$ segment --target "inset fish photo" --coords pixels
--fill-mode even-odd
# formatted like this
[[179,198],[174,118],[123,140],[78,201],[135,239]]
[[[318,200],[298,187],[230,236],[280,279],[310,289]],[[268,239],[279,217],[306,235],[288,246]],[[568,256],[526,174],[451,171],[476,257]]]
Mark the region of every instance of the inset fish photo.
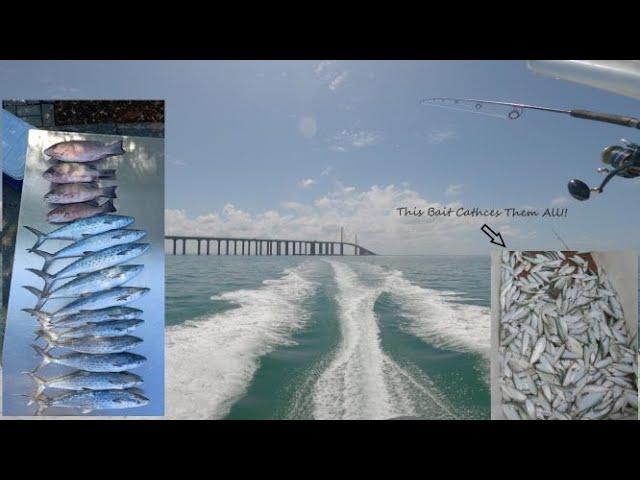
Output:
[[[15,227],[13,235],[4,237],[5,247],[12,253],[10,265],[4,264],[8,299],[3,356],[3,414],[7,416],[55,416],[68,415],[151,416],[164,414],[164,101],[18,101],[4,103],[3,117],[23,134],[14,136],[12,163],[15,171],[8,188],[13,197]],[[33,112],[34,119],[24,117],[25,108]]]
[[592,420],[619,419],[634,420],[638,418],[638,343],[637,338],[638,316],[638,272],[637,256],[632,252],[520,251],[505,251],[492,256],[492,419],[525,420]]

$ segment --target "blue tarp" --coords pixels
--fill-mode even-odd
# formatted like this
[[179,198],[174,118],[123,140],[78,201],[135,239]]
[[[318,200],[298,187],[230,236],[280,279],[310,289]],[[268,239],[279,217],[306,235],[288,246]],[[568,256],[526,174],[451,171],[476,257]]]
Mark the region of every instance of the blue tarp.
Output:
[[22,180],[24,176],[25,161],[27,149],[28,137],[28,130],[35,128],[2,108],[2,121],[1,125],[2,129],[2,148],[1,155],[3,172],[14,180]]

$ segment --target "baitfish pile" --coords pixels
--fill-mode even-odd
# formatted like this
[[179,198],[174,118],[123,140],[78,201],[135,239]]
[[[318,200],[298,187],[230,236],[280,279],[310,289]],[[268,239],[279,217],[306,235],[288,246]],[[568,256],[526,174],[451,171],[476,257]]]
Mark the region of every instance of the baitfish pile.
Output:
[[506,418],[511,420],[530,419],[566,420],[575,419],[636,419],[638,404],[637,371],[637,339],[629,334],[622,307],[616,293],[601,267],[592,267],[588,255],[564,252],[503,252],[501,266],[499,344],[499,367],[498,380],[502,397],[502,409]]
[[[58,142],[43,152],[55,163],[43,173],[43,178],[53,183],[44,200],[54,205],[46,216],[48,222],[62,225],[46,233],[31,227],[25,227],[37,237],[29,252],[44,258],[42,269],[27,269],[45,282],[40,289],[31,285],[23,287],[37,297],[35,307],[23,309],[35,317],[40,324],[33,347],[42,360],[34,371],[26,373],[34,381],[35,391],[29,398],[28,405],[36,404],[38,416],[53,407],[84,413],[109,409],[127,409],[146,405],[150,402],[142,390],[143,378],[129,371],[143,365],[147,358],[133,351],[144,341],[135,335],[136,329],[143,324],[142,311],[127,305],[147,294],[149,288],[129,286],[129,282],[142,272],[144,265],[124,265],[148,251],[149,244],[139,242],[147,232],[126,228],[134,223],[135,218],[115,214],[116,186],[101,186],[100,179],[115,179],[115,170],[101,169],[94,164],[105,158],[124,154],[123,141],[106,144],[89,141]],[[41,246],[49,240],[65,240],[73,242],[55,252],[46,252]],[[48,375],[41,372],[49,364],[70,370],[60,375]],[[66,300],[64,305],[53,310],[46,306],[47,302]],[[66,264],[52,272],[51,267],[62,259]],[[98,204],[99,198],[107,198],[104,203]]]

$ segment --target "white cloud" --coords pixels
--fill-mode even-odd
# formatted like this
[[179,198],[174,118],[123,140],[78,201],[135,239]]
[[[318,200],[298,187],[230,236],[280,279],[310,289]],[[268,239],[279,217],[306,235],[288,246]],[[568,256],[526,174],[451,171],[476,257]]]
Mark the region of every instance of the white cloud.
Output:
[[461,194],[463,189],[463,185],[461,184],[453,184],[448,186],[445,192],[446,197],[447,196],[457,196]]
[[350,148],[363,148],[375,145],[382,141],[382,136],[378,133],[364,130],[354,131],[344,129],[340,132],[329,139],[330,149],[343,152],[348,150]]
[[568,198],[563,196],[558,196],[560,197],[553,198],[550,203],[551,203],[552,206],[560,206],[565,205],[567,204],[569,200]]
[[294,210],[299,211],[304,209],[305,205],[301,203],[297,202],[282,202],[281,205],[284,209],[289,210]]
[[349,75],[348,71],[344,70],[338,70],[335,61],[326,60],[318,63],[314,68],[314,72],[317,74],[321,81],[325,83],[331,91],[335,91],[343,85],[347,79]]
[[347,71],[343,71],[334,77],[329,84],[329,89],[333,91],[337,90],[346,80],[348,76],[348,72]]
[[299,186],[302,188],[308,188],[315,184],[315,182],[313,179],[309,178],[308,179],[304,179],[299,182]]
[[322,73],[324,70],[330,66],[335,63],[335,61],[327,60],[318,63],[314,69],[314,72],[318,74]]
[[439,130],[434,130],[428,134],[427,139],[430,144],[440,144],[452,140],[456,138],[456,133],[449,129],[443,129]]
[[[484,242],[479,229],[488,220],[483,217],[450,217],[445,218],[421,217],[400,217],[395,209],[402,206],[426,209],[430,207],[443,208],[443,203],[427,200],[413,190],[392,185],[382,186],[374,185],[367,189],[360,189],[353,187],[342,187],[319,197],[308,203],[286,202],[277,210],[269,210],[250,214],[228,204],[220,211],[192,217],[183,210],[165,210],[167,234],[180,234],[242,237],[335,240],[339,239],[339,228],[343,225],[347,239],[352,239],[356,233],[363,246],[379,253],[395,254],[454,253],[475,253],[491,247]],[[491,226],[508,235],[505,239],[509,244],[517,239],[529,237],[531,232],[522,233],[504,218],[491,219]],[[446,205],[456,208],[461,204],[453,202]]]
[[332,166],[328,166],[321,172],[321,176],[329,176],[332,171]]

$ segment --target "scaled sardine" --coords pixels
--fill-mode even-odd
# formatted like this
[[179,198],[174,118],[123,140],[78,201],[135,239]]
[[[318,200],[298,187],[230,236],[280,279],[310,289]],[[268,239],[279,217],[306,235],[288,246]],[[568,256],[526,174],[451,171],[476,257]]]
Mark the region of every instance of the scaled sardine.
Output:
[[115,178],[115,170],[111,169],[100,170],[92,165],[79,163],[59,163],[48,168],[43,174],[44,179],[51,182],[60,184],[84,182],[94,182],[103,178]]
[[88,162],[95,161],[112,156],[121,155],[125,153],[123,146],[123,140],[119,140],[110,144],[106,144],[94,141],[81,141],[75,140],[56,143],[43,151],[46,155],[60,161],[69,162]]
[[66,316],[54,317],[54,314],[34,309],[24,309],[22,310],[36,317],[44,326],[58,328],[62,329],[73,328],[85,325],[96,324],[118,320],[133,320],[138,318],[144,314],[142,310],[135,308],[123,306],[117,306],[96,310],[86,311]]
[[570,419],[637,418],[637,339],[630,335],[621,304],[601,266],[594,265],[586,254],[565,254],[561,252],[504,252],[502,256],[500,304],[499,354],[501,358],[498,381],[501,388],[504,414],[508,419]]
[[[50,290],[53,283],[61,279],[68,278],[83,274],[91,273],[106,268],[124,263],[138,257],[146,252],[149,248],[149,244],[137,243],[127,244],[114,246],[83,257],[66,266],[54,274],[50,274],[44,271],[29,268],[28,270],[44,279],[45,283],[44,291]],[[31,250],[47,259],[45,253],[38,250]]]
[[118,390],[138,387],[143,384],[143,379],[138,375],[127,372],[90,372],[79,370],[72,373],[51,378],[45,378],[31,372],[26,372],[37,384],[36,396],[40,395],[46,388],[52,388],[77,391],[88,390]]
[[46,241],[51,239],[62,240],[71,240],[78,241],[90,236],[117,229],[122,229],[133,223],[135,219],[129,216],[103,214],[88,218],[77,220],[67,225],[61,227],[48,233],[44,233],[32,227],[24,226],[30,231],[37,236],[37,240],[32,249],[36,249]]
[[149,399],[137,391],[125,389],[123,390],[91,390],[76,392],[66,393],[53,397],[49,397],[42,395],[31,398],[28,405],[35,403],[38,405],[37,415],[42,414],[46,408],[51,407],[75,408],[80,410],[83,414],[98,410],[113,409],[121,409],[146,406],[149,402]]
[[54,184],[49,192],[44,195],[45,200],[51,203],[58,204],[71,204],[95,200],[101,197],[111,198],[109,199],[117,198],[116,192],[117,186],[101,187],[96,183],[72,183],[70,184]]
[[37,345],[31,345],[42,357],[41,362],[37,370],[51,363],[57,364],[91,372],[122,372],[140,367],[146,360],[145,356],[129,352],[106,354],[71,353],[58,356],[53,356]]

